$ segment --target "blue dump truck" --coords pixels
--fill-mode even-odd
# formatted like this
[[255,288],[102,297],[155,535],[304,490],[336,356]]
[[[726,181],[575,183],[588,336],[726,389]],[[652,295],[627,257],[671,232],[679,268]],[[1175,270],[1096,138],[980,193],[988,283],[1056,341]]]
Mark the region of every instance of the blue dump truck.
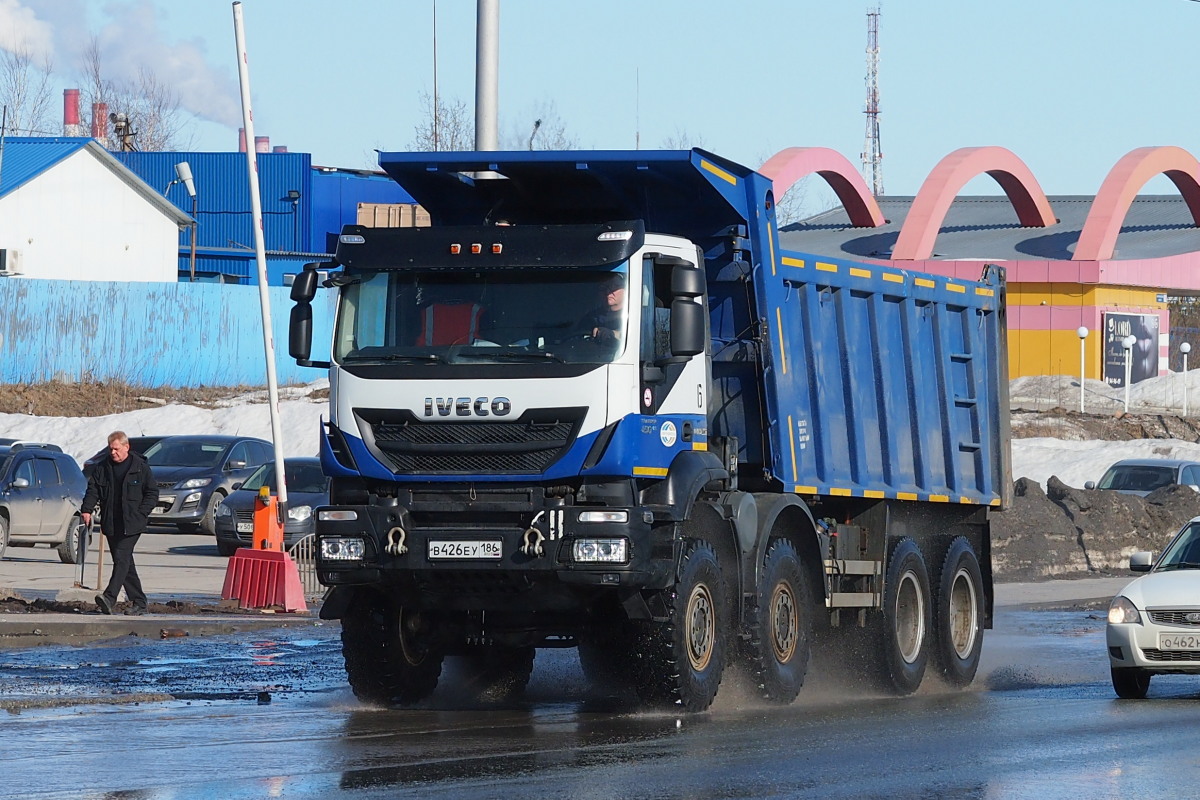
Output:
[[[855,654],[836,666],[896,695],[914,692],[930,672],[957,686],[973,680],[993,608],[988,514],[1011,494],[1007,406],[1005,286],[1002,270],[986,267],[976,283],[784,250],[770,180],[729,160],[697,150],[645,151],[381,153],[379,165],[428,211],[433,224],[419,228],[343,228],[332,263],[308,264],[293,284],[290,353],[300,364],[330,369],[330,413],[320,444],[331,504],[316,510],[317,572],[329,591],[320,616],[341,621],[345,667],[356,696],[371,702],[413,704],[435,691],[446,658],[464,658],[463,686],[492,698],[524,689],[538,648],[576,647],[587,678],[650,704],[699,711],[711,705],[728,665],[743,662],[766,700],[789,704],[801,689],[815,648]],[[322,289],[339,292],[329,362],[312,360],[313,298]]]

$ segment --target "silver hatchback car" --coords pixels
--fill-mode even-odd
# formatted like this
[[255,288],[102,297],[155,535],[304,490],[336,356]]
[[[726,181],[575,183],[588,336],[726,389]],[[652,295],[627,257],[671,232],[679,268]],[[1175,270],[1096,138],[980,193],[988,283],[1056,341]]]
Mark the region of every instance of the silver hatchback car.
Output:
[[1106,635],[1113,688],[1119,697],[1138,699],[1146,697],[1152,675],[1173,673],[1200,674],[1200,517],[1195,517],[1184,525],[1155,562],[1150,552],[1136,552],[1130,558],[1130,570],[1147,573],[1128,584],[1112,601],[1109,608]]

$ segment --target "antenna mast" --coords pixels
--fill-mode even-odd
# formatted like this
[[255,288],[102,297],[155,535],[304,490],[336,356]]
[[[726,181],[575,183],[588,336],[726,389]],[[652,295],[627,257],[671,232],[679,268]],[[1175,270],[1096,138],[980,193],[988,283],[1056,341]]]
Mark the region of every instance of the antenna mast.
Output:
[[864,178],[870,186],[873,194],[878,197],[884,194],[882,171],[882,156],[880,139],[878,70],[879,62],[878,30],[880,7],[876,6],[867,11],[867,71],[866,82],[867,94],[865,111],[866,119],[865,143],[862,155],[862,166]]

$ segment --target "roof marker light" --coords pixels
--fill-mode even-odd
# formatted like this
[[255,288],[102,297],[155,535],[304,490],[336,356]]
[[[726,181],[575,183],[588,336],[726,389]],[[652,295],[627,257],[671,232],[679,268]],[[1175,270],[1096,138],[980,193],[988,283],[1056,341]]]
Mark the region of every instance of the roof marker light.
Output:
[[362,235],[354,234],[343,234],[339,236],[339,243],[344,244],[365,244],[365,239]]
[[493,243],[491,246],[491,250],[492,254],[502,254],[502,243]]
[[479,243],[471,243],[470,250],[472,254],[480,254],[482,251],[482,245]]
[[457,255],[461,253],[461,244],[455,243],[450,245],[450,253],[453,255]]
[[597,238],[598,241],[626,241],[632,238],[633,232],[629,230],[625,230],[623,231],[607,231],[600,234]]

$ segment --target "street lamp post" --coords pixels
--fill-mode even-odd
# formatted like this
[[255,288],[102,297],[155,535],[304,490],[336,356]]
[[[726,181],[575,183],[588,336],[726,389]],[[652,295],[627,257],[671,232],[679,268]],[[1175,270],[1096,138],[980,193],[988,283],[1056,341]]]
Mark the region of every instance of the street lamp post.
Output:
[[172,186],[178,183],[182,183],[191,199],[192,208],[191,213],[192,221],[190,227],[189,282],[195,282],[196,243],[197,229],[197,191],[189,163],[183,160],[175,165],[176,179],[169,183],[163,193],[165,197]]
[[1131,351],[1137,339],[1132,334],[1124,337],[1121,344],[1125,354],[1124,395],[1124,411],[1128,414],[1129,404],[1129,397],[1131,378]]
[[1077,334],[1080,340],[1080,413],[1084,413],[1084,389],[1086,360],[1085,353],[1085,341],[1089,333],[1089,329],[1084,326],[1080,326],[1077,330]]
[[1188,414],[1188,381],[1187,376],[1188,368],[1187,364],[1188,356],[1192,346],[1187,342],[1180,343],[1180,350],[1183,360],[1183,409],[1182,414],[1185,418]]

